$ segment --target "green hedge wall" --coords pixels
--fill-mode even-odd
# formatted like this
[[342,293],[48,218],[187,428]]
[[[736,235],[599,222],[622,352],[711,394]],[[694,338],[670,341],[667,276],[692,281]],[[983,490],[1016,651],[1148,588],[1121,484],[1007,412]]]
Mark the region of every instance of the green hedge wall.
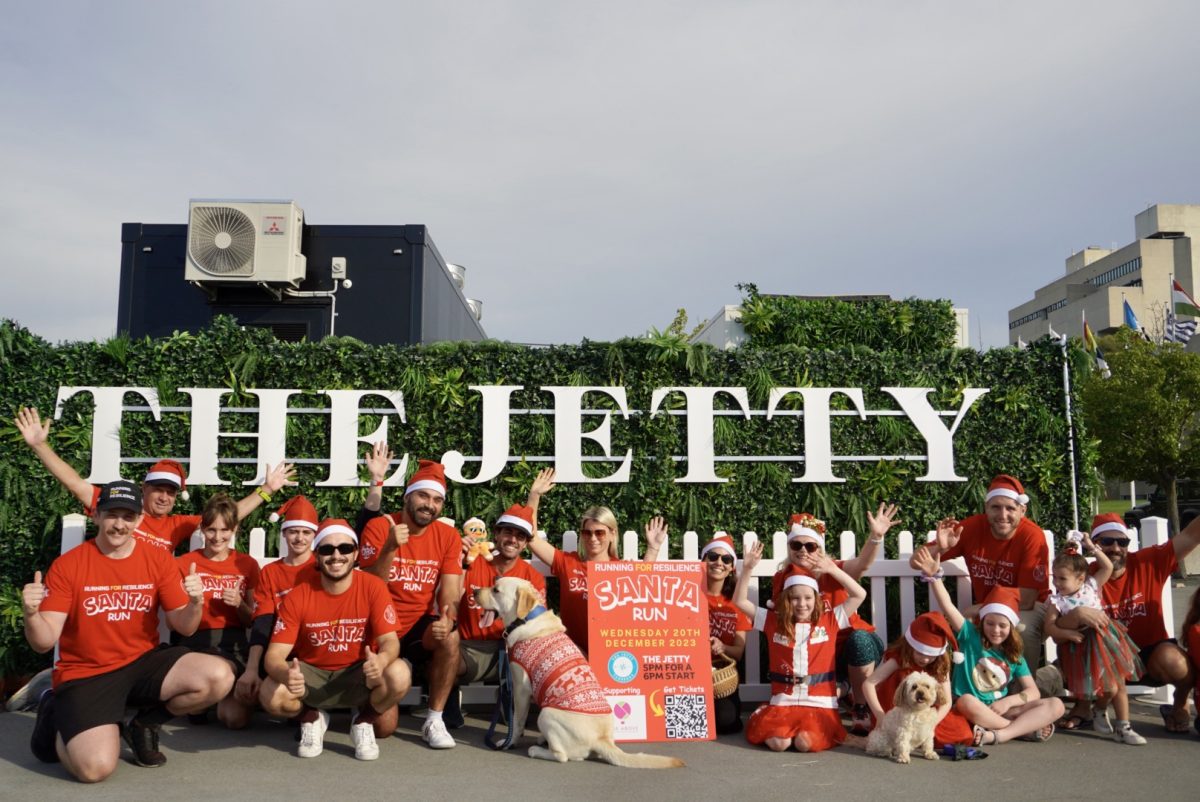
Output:
[[[798,463],[716,464],[731,481],[718,485],[675,484],[687,467],[667,457],[687,453],[684,418],[664,415],[612,420],[613,453],[635,450],[630,483],[559,486],[544,502],[539,522],[551,534],[577,527],[576,514],[596,502],[613,507],[622,528],[635,528],[655,513],[667,516],[675,543],[685,529],[771,532],[782,527],[790,514],[804,509],[826,519],[832,528],[865,532],[865,511],[884,499],[900,503],[905,527],[920,531],[947,514],[963,516],[979,511],[989,477],[1010,471],[1025,480],[1034,520],[1060,533],[1069,527],[1071,512],[1060,350],[1046,340],[1027,349],[879,351],[860,345],[829,350],[787,345],[722,352],[672,336],[534,349],[492,341],[411,347],[369,346],[347,337],[301,344],[276,341],[266,330],[242,330],[231,319],[219,319],[210,330],[163,339],[51,344],[11,322],[0,323],[0,391],[4,397],[0,479],[0,584],[10,614],[20,586],[59,552],[61,515],[79,510],[20,440],[11,419],[20,405],[33,405],[49,416],[61,385],[144,386],[157,387],[163,406],[188,406],[178,387],[230,387],[224,407],[253,405],[244,388],[392,388],[404,391],[407,425],[388,429],[395,452],[433,459],[450,449],[480,453],[480,403],[470,384],[524,384],[513,398],[513,408],[549,408],[553,399],[538,386],[583,385],[626,386],[630,409],[647,409],[653,388],[684,385],[745,386],[753,407],[762,409],[773,386],[862,386],[867,409],[897,408],[878,386],[933,386],[935,408],[954,408],[964,387],[991,388],[966,417],[955,438],[957,471],[971,481],[953,484],[917,483],[923,462],[834,463],[844,485],[804,485],[789,481],[802,472]],[[797,419],[736,418],[719,419],[714,431],[717,454],[802,455],[803,435]],[[905,417],[833,418],[834,454],[924,454],[923,441]],[[489,484],[451,487],[446,513],[460,521],[474,514],[490,520],[513,501],[523,501],[531,478],[541,464],[521,461]],[[158,424],[147,414],[126,413],[121,437],[124,457],[187,456],[189,423],[185,414],[166,413]],[[53,447],[83,474],[90,459],[92,398],[84,393],[69,402],[50,433]],[[300,488],[324,514],[352,517],[365,489],[312,487],[326,475],[324,465],[303,465],[299,472]],[[553,455],[553,418],[513,415],[512,455]],[[288,455],[327,456],[327,416],[289,416]],[[0,625],[0,660],[10,667],[41,663],[23,648],[18,619]],[[1080,434],[1080,498],[1095,493],[1094,448]],[[221,438],[222,457],[255,457],[252,441]],[[252,415],[222,415],[222,431],[255,431]],[[176,511],[199,511],[214,488],[196,488]],[[254,478],[251,466],[222,466],[222,477],[235,483]],[[314,392],[293,399],[294,406],[322,407],[327,400]],[[242,527],[270,526],[263,508]],[[364,415],[361,434],[372,432],[379,420]],[[390,492],[384,506],[399,505],[399,492]],[[143,467],[134,464],[125,475],[137,480]]]

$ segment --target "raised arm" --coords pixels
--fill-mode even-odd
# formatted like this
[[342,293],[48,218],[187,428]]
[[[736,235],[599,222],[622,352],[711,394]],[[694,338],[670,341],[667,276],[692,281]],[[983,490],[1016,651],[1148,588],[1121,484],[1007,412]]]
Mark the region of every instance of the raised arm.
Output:
[[645,529],[646,548],[643,560],[647,562],[654,562],[661,556],[662,550],[667,541],[669,527],[662,516],[656,516],[647,522]]
[[931,591],[943,613],[950,624],[953,631],[957,632],[962,628],[964,621],[963,615],[954,604],[947,590],[944,585],[939,556],[925,549],[922,555],[914,554],[911,563],[913,568],[920,570],[925,577],[930,579],[929,583]]
[[755,604],[749,600],[748,590],[750,581],[754,581],[753,570],[761,560],[764,545],[759,541],[755,541],[746,549],[741,572],[734,590],[732,601],[742,612],[753,620],[758,610]]
[[1109,557],[1100,549],[1096,547],[1087,533],[1083,533],[1081,543],[1084,552],[1092,555],[1098,568],[1092,575],[1098,587],[1104,585],[1113,574],[1113,565]]
[[1173,546],[1178,564],[1182,565],[1187,556],[1200,544],[1200,516],[1196,517],[1181,531],[1172,539]]
[[93,501],[94,487],[86,481],[52,449],[48,442],[51,421],[48,417],[43,424],[36,408],[26,407],[20,410],[14,422],[23,439],[55,479],[61,483],[85,508],[90,508]]
[[394,454],[385,441],[381,441],[374,444],[371,450],[366,453],[364,459],[370,478],[370,485],[368,493],[362,505],[367,511],[376,512],[380,511],[382,500],[382,489]]
[[855,580],[860,579],[882,551],[887,532],[894,526],[900,523],[897,504],[880,503],[875,514],[867,513],[870,532],[859,553],[853,558],[843,562],[842,570]]
[[823,555],[821,559],[821,573],[835,579],[847,591],[848,597],[840,606],[847,617],[855,612],[867,596],[866,591],[857,580],[838,567],[835,561],[827,555]]
[[294,485],[295,465],[286,463],[281,463],[274,468],[267,464],[266,469],[266,476],[262,485],[237,502],[239,520],[243,520],[247,517],[265,501],[269,501],[272,495],[287,485]]
[[555,547],[545,538],[539,536],[538,513],[541,497],[552,490],[555,486],[555,469],[547,468],[539,471],[532,484],[525,504],[532,509],[533,536],[529,540],[529,548],[532,554],[547,565],[552,565],[556,551]]

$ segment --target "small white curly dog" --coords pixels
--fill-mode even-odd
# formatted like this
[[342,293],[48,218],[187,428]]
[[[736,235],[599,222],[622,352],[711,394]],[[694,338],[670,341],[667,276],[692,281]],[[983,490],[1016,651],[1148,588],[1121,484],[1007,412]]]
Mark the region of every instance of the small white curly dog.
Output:
[[925,759],[936,760],[939,756],[934,747],[934,732],[938,717],[937,709],[949,703],[942,685],[925,672],[914,672],[905,678],[897,688],[894,698],[894,706],[868,735],[866,752],[870,755],[889,757],[899,763],[910,763],[910,753],[917,750]]

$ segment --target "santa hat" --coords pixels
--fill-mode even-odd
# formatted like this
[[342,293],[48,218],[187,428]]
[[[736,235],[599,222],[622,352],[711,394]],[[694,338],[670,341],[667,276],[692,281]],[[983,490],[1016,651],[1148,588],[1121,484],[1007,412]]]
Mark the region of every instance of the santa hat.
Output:
[[1091,534],[1092,539],[1109,532],[1127,537],[1134,541],[1136,530],[1131,530],[1126,527],[1120,515],[1116,513],[1106,513],[1095,516],[1092,523]]
[[789,520],[789,530],[787,538],[788,542],[799,539],[810,540],[824,547],[825,523],[808,513],[793,514]]
[[767,609],[774,609],[774,600],[784,588],[785,581],[794,575],[802,575],[811,577],[807,569],[791,563],[786,563],[784,568],[774,574],[772,578],[772,585],[771,598],[767,600],[766,605]]
[[700,552],[700,558],[703,559],[707,553],[715,551],[722,551],[727,553],[732,556],[736,561],[737,556],[732,538],[726,532],[716,536],[705,545]]
[[921,615],[914,619],[904,633],[905,640],[919,654],[930,657],[937,657],[945,653],[948,645],[953,651],[953,662],[962,663],[965,659],[963,654],[958,651],[958,644],[950,626],[943,615],[937,612],[929,612]]
[[807,573],[794,572],[784,579],[780,592],[785,592],[790,588],[796,586],[802,586],[811,588],[815,593],[819,593],[819,585],[816,579]]
[[485,534],[487,531],[486,523],[480,518],[476,517],[471,517],[464,522],[463,527],[463,532],[468,533],[474,528]]
[[446,494],[446,483],[443,464],[429,460],[420,460],[418,468],[409,481],[405,491],[405,496],[419,490],[427,490],[435,492],[443,498]]
[[496,528],[503,526],[510,526],[523,531],[528,537],[533,535],[533,510],[525,505],[513,504],[496,520]]
[[1018,612],[1020,604],[1020,594],[1017,588],[995,586],[986,596],[978,612],[980,621],[990,614],[1000,614],[1007,618],[1011,624],[1019,630],[1023,628],[1020,624]]
[[155,484],[166,484],[174,487],[180,491],[179,495],[181,499],[186,500],[190,497],[186,490],[184,469],[179,462],[165,459],[157,462],[150,468],[144,479],[144,483]]
[[297,495],[287,501],[268,516],[271,523],[278,522],[282,517],[283,523],[280,530],[296,527],[303,527],[318,531],[318,514],[313,505],[302,495]]
[[1029,498],[1025,493],[1021,482],[1013,476],[1001,474],[996,476],[989,486],[985,499],[985,503],[996,497],[1002,497],[1011,499],[1022,505],[1028,505]]
[[357,545],[358,537],[356,533],[344,519],[327,519],[321,522],[318,532],[311,546],[314,552],[317,548],[326,537],[337,534],[341,534],[349,536]]
[[976,664],[977,668],[987,671],[990,674],[997,680],[997,687],[1002,688],[1007,686],[1011,679],[1009,665],[1001,659],[988,655],[984,655]]

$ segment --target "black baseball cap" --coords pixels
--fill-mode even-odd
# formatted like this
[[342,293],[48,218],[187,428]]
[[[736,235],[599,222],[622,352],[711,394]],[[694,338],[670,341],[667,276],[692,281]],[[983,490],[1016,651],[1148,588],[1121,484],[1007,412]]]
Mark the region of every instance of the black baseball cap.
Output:
[[118,480],[102,486],[96,506],[96,511],[103,511],[115,509],[124,509],[139,512],[143,510],[141,489],[133,483],[125,480]]

